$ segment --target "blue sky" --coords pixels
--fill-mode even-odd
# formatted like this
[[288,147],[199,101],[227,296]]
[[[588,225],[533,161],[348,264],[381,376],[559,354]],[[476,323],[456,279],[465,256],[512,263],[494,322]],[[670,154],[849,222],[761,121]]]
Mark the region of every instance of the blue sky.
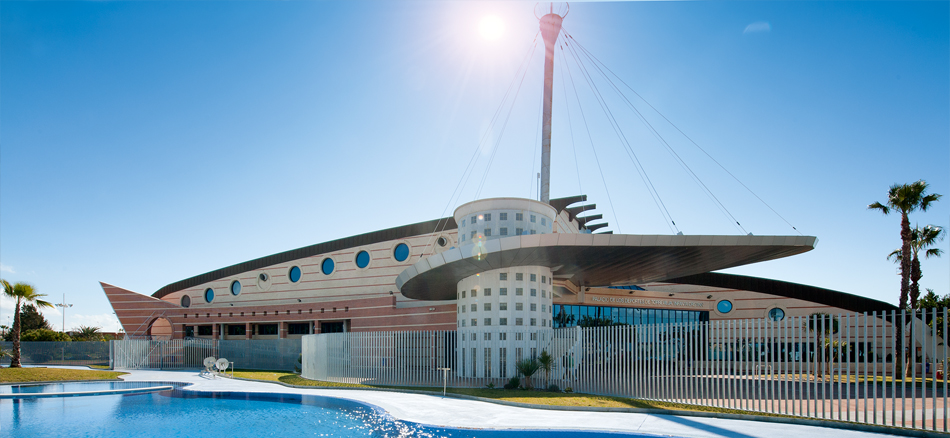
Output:
[[[171,282],[264,255],[365,232],[437,218],[477,196],[535,196],[543,52],[534,50],[515,103],[500,105],[538,29],[532,2],[4,2],[0,2],[0,276],[11,281],[28,281],[55,300],[75,304],[66,314],[66,328],[92,324],[117,328],[98,280],[148,294]],[[802,233],[819,237],[818,248],[806,254],[729,271],[829,288],[896,303],[900,286],[895,265],[884,257],[899,245],[899,218],[865,210],[868,203],[884,199],[889,185],[925,179],[936,193],[950,194],[950,85],[950,10],[947,2],[574,2],[563,26],[573,37]],[[555,75],[552,198],[586,192],[615,232],[653,234],[671,232],[572,57],[558,55]],[[686,234],[736,234],[741,233],[643,125],[604,79],[591,70],[595,83],[678,228]],[[627,89],[626,96],[746,230],[756,235],[797,233]],[[924,262],[922,286],[950,293],[950,255]],[[950,197],[913,218],[915,223],[950,226]],[[504,22],[504,34],[495,41],[479,36],[478,23],[491,14]],[[453,193],[473,152],[478,159],[459,196]],[[509,116],[507,127],[489,123],[499,106]],[[0,323],[7,324],[11,303],[0,300]],[[45,312],[58,328],[60,312]]]

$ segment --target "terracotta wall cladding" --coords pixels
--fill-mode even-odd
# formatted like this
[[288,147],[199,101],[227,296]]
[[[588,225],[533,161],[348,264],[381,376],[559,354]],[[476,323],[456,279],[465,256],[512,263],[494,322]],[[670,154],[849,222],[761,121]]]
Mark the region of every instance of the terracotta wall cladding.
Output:
[[[407,267],[421,259],[456,245],[457,231],[453,230],[388,241],[307,257],[220,279],[169,294],[159,300],[109,285],[103,287],[127,332],[136,335],[145,335],[149,321],[159,315],[170,319],[179,337],[183,332],[183,326],[191,325],[285,322],[333,321],[348,320],[351,331],[382,330],[450,330],[455,328],[455,302],[420,302],[402,297],[395,286],[395,277]],[[410,256],[402,262],[396,261],[393,251],[401,242],[410,246]],[[362,251],[366,251],[371,259],[368,266],[359,269],[354,258]],[[322,274],[321,265],[326,258],[334,260],[334,268],[330,275]],[[289,270],[295,266],[301,269],[301,277],[296,283],[289,280]],[[241,293],[236,296],[230,293],[231,282],[241,281]],[[205,301],[204,292],[209,288],[214,290],[214,298],[210,304]],[[189,308],[181,308],[181,298],[186,295],[192,300]],[[260,273],[268,274],[269,282],[258,282]],[[436,244],[439,237],[446,238],[445,248]]]

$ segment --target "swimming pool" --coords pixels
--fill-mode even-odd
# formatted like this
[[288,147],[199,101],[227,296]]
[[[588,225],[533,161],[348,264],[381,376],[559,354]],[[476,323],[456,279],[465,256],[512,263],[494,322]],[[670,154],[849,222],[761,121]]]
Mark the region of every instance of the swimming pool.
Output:
[[[397,420],[374,406],[340,398],[290,394],[223,392],[201,392],[176,389],[144,394],[10,400],[0,400],[0,436],[45,438],[62,437],[189,437],[304,437],[449,437],[498,438],[536,436],[546,438],[570,438],[637,436],[649,435],[580,431],[458,429],[424,425]],[[145,382],[153,386],[161,382]]]

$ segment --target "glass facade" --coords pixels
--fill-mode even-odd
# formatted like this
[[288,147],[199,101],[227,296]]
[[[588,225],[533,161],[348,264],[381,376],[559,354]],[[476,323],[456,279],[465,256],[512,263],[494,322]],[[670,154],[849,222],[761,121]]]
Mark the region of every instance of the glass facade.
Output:
[[668,309],[650,309],[598,306],[576,305],[564,305],[554,304],[552,308],[554,328],[571,327],[577,326],[590,327],[616,325],[636,325],[674,323],[699,322],[709,321],[709,311],[672,310]]

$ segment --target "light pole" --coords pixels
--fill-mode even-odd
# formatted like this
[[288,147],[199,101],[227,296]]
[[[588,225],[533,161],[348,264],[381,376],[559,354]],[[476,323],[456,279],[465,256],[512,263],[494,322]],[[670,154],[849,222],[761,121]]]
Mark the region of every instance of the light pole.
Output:
[[62,330],[65,335],[65,309],[73,306],[73,304],[67,304],[65,300],[65,294],[63,294],[63,302],[61,303],[56,303],[55,306],[63,308],[63,323]]

